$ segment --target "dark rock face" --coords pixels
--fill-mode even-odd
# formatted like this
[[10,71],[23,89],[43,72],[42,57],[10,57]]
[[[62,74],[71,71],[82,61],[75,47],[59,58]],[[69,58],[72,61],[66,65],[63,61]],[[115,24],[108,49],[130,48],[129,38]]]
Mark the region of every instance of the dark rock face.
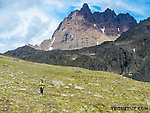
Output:
[[137,25],[133,27],[126,32],[121,35],[115,42],[116,43],[119,45],[121,45],[125,48],[128,49],[129,52],[132,53],[132,58],[130,66],[130,73],[132,73],[132,77],[131,74],[129,77],[137,80],[150,81],[150,61],[150,45],[149,47],[150,41],[150,32],[148,28],[146,27],[150,25],[150,18],[148,18],[148,19],[141,22]]
[[127,31],[130,27],[137,24],[135,19],[127,13],[128,14],[122,14],[116,15],[115,12],[110,9],[106,9],[105,12],[102,13],[96,12],[92,15],[94,15],[94,21],[97,25],[98,23],[99,29],[104,28],[105,28],[105,34],[111,36],[117,36],[117,35],[122,33],[123,32]]
[[[120,35],[121,33],[126,31],[132,26],[137,24],[135,19],[127,13],[128,14],[122,14],[116,15],[116,13],[112,10],[108,8],[103,12],[97,12],[91,13],[91,11],[88,5],[89,4],[84,3],[82,8],[79,10],[74,11],[72,12],[63,20],[55,31],[51,39],[45,41],[45,39],[42,43],[38,48],[36,47],[35,49],[45,50],[49,50],[56,49],[64,50],[81,49],[79,48],[94,46],[102,43],[105,41],[113,41],[117,39]],[[29,46],[32,47],[34,46]]]

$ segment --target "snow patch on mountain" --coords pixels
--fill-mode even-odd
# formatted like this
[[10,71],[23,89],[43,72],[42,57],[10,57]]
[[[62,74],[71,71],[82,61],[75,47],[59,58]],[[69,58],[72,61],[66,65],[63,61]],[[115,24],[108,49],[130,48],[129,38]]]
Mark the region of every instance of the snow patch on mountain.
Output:
[[97,45],[99,45],[99,42],[97,40]]
[[104,33],[105,31],[105,27],[100,29],[102,30],[101,31]]
[[95,27],[98,25],[94,24],[94,28]]
[[133,51],[134,52],[137,50],[134,48]]
[[55,37],[53,37],[53,39],[50,45],[49,50],[53,50],[52,44],[54,43],[55,39]]
[[78,57],[74,57],[73,59],[72,57],[72,60],[76,60],[77,58]]

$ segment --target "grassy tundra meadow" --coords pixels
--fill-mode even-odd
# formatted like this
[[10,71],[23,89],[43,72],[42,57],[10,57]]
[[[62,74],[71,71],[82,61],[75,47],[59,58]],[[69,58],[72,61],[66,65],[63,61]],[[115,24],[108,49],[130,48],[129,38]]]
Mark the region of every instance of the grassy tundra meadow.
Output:
[[[146,108],[150,108],[150,84],[133,80],[116,74],[106,72],[98,71],[92,71],[85,69],[74,67],[56,66],[44,64],[29,62],[14,58],[12,58],[0,55],[0,112],[17,113],[50,113],[48,112],[57,113],[63,113],[67,112],[72,113],[86,113],[84,112],[93,113],[115,113],[119,112],[124,113],[149,113],[150,111]],[[40,96],[39,83],[41,78],[46,79],[46,85],[44,91],[44,95]],[[147,109],[132,109],[120,110],[124,107],[131,107],[129,108],[138,107],[143,107]]]

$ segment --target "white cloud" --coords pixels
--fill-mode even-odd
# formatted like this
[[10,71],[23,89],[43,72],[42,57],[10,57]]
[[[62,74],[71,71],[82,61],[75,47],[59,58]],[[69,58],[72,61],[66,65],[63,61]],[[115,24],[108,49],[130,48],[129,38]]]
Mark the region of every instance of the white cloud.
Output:
[[48,25],[47,29],[43,29],[43,30],[44,31],[40,32],[31,39],[30,43],[36,45],[34,44],[38,44],[38,45],[45,39],[50,39],[52,36],[54,31],[57,27],[59,23],[57,20],[53,19],[51,19]]
[[65,4],[64,0],[59,1],[61,0],[42,0],[42,3],[46,5],[56,6],[54,7],[57,8],[64,8],[65,7],[64,3]]
[[[145,7],[138,6],[135,4],[128,4],[121,1],[117,1],[119,2],[116,2],[116,6],[119,8],[122,8],[122,10],[129,11],[139,14],[144,15],[144,9]],[[114,6],[113,8],[115,8]]]
[[30,8],[26,10],[24,10],[19,12],[18,14],[21,19],[21,21],[25,22],[24,21],[30,22],[33,17],[35,16],[39,17],[42,21],[43,22],[47,22],[48,21],[48,17],[47,14],[46,14],[42,11],[36,8]]
[[[24,43],[24,45],[28,43],[33,44],[39,44],[45,39],[50,39],[52,35],[52,34],[57,27],[59,23],[57,19],[55,17],[51,16],[50,16],[43,11],[36,8],[28,8],[27,10],[23,10],[15,12],[15,14],[11,14],[12,18],[16,18],[13,21],[11,20],[9,14],[5,13],[7,14],[1,13],[6,16],[4,20],[0,19],[0,25],[2,26],[3,32],[0,32],[0,40],[3,44],[4,45],[0,44],[0,52],[6,51],[7,49],[16,48],[23,45]],[[10,44],[7,42],[11,42],[11,44]],[[11,26],[11,29],[7,29],[10,28]],[[17,22],[15,21],[18,20]]]
[[[42,23],[46,23],[50,20],[49,19],[44,13],[37,9],[36,9],[33,8],[29,9],[25,11],[23,11],[17,12],[17,14],[13,16],[17,16],[19,21],[18,23],[17,21],[17,25],[13,25],[13,23],[7,26],[8,28],[12,25],[14,26],[13,29],[9,30],[11,31],[4,32],[0,34],[0,38],[4,38],[8,39],[16,37],[25,38],[25,37],[29,31],[28,32],[28,28],[31,24],[30,25],[31,20],[35,17],[38,17],[41,21]],[[10,22],[12,20],[8,20],[9,23]],[[37,27],[39,23],[36,23]],[[4,23],[5,24],[7,21]]]

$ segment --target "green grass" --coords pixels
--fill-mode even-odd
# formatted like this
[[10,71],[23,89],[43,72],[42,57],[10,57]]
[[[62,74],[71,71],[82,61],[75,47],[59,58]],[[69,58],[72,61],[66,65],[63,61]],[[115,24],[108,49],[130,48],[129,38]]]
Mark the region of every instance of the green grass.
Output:
[[[130,107],[139,106],[146,106],[146,102],[150,100],[150,84],[133,80],[122,76],[111,73],[98,71],[92,71],[80,68],[60,66],[56,66],[29,62],[12,58],[3,56],[0,55],[0,112],[19,113],[31,112],[40,113],[47,113],[51,112],[55,113],[59,112],[80,113],[88,112],[89,113],[96,113],[102,112],[100,113],[120,112],[118,111],[112,111],[111,106],[123,106],[127,107],[132,106]],[[44,90],[44,95],[40,97],[39,83],[41,78],[46,79],[46,86]],[[57,86],[50,83],[53,80],[57,80],[62,82],[63,84],[62,86],[58,85]],[[130,111],[119,111],[121,112],[132,113],[142,112],[140,111],[128,110]],[[79,86],[85,89],[75,89],[76,86]],[[141,113],[147,113],[150,111],[146,110]],[[131,87],[137,90],[130,90]]]

